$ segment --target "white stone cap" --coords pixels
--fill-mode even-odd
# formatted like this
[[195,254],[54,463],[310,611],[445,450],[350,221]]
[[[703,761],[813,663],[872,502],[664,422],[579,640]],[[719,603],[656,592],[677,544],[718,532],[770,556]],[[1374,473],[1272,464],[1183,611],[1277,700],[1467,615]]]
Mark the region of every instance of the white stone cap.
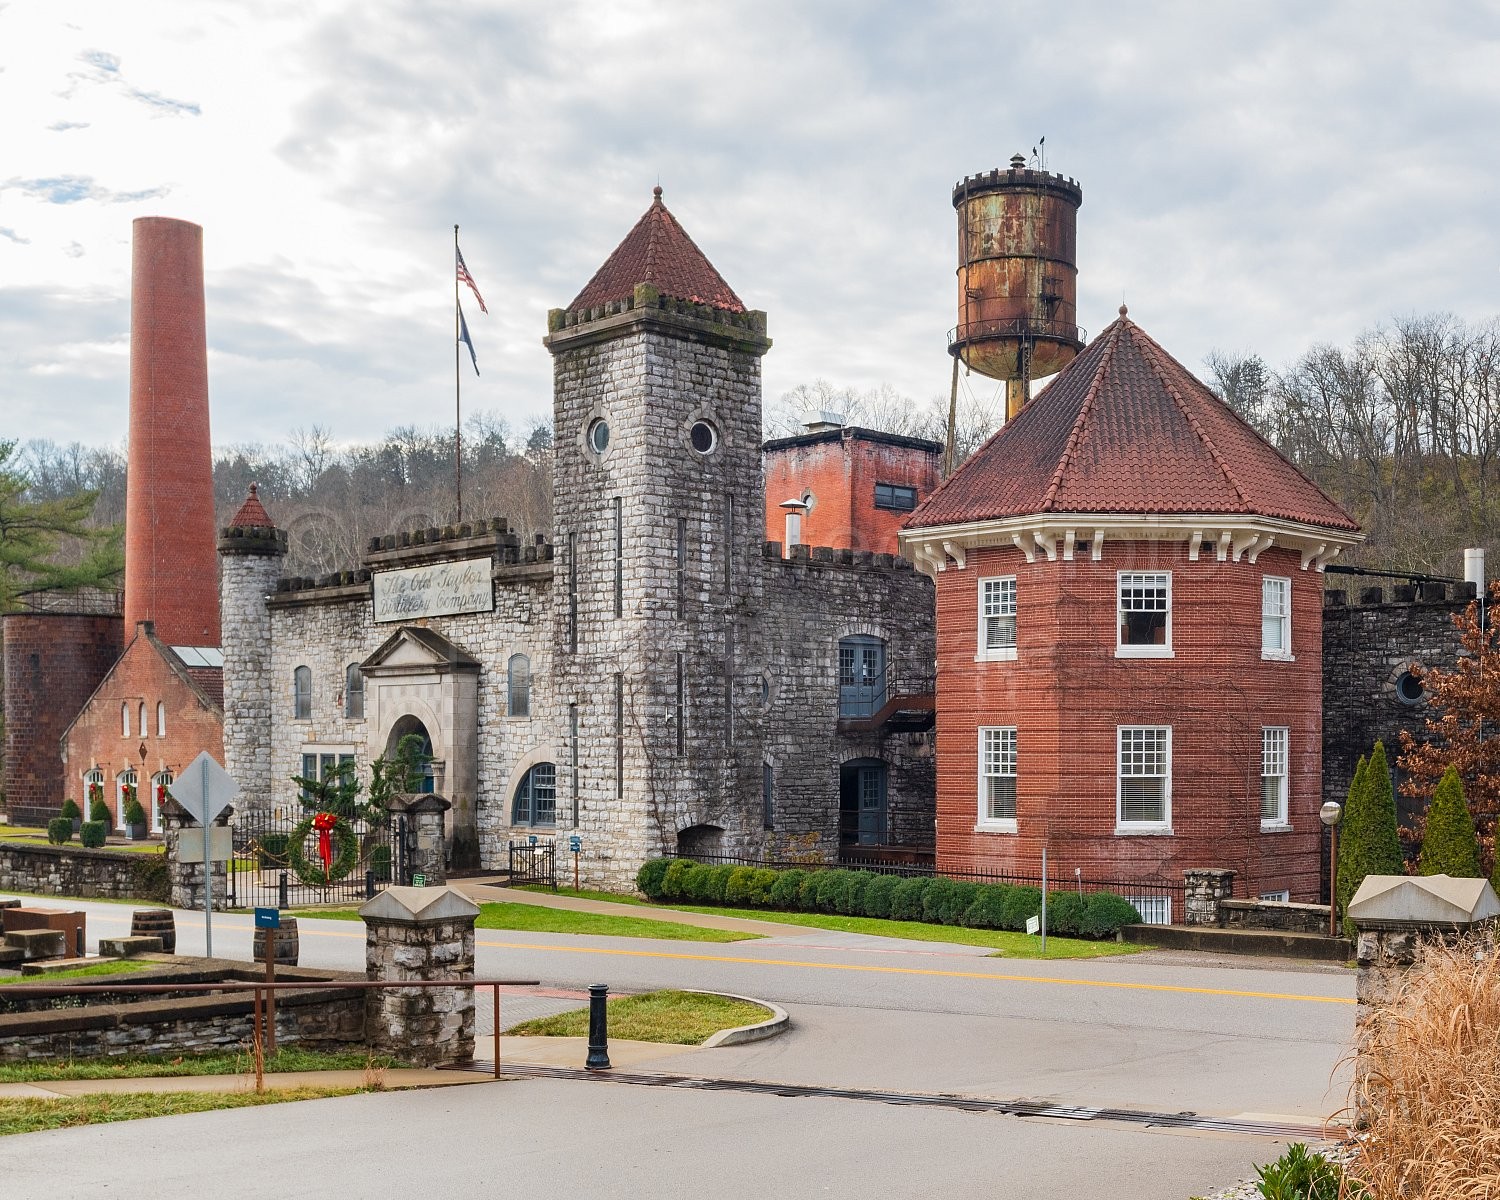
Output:
[[440,888],[392,886],[379,893],[359,908],[359,915],[363,918],[416,922],[431,922],[477,916],[481,910],[473,902],[452,888]]
[[1348,916],[1358,924],[1439,925],[1469,925],[1500,916],[1500,898],[1487,880],[1472,878],[1456,878],[1441,874],[1419,877],[1371,875],[1364,879],[1349,904]]

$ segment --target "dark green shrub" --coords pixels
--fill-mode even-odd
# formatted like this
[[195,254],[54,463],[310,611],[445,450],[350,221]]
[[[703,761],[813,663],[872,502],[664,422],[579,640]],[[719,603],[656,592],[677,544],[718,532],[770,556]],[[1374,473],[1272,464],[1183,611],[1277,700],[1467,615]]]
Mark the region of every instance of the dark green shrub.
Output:
[[71,797],[64,800],[60,808],[60,817],[65,818],[71,821],[76,820],[81,820],[82,813],[78,805]]
[[1141,923],[1140,914],[1132,904],[1117,894],[1110,892],[1096,892],[1087,896],[1079,931],[1082,936],[1095,939],[1113,936],[1124,925]]
[[636,883],[641,893],[651,900],[660,900],[662,896],[662,886],[663,880],[673,860],[668,858],[657,858],[646,861],[638,871]]
[[1003,884],[983,884],[976,887],[973,900],[963,917],[963,924],[972,928],[999,929],[1004,928],[1004,909],[1011,887]]
[[1473,820],[1465,800],[1462,782],[1456,768],[1450,765],[1441,778],[1427,812],[1423,839],[1419,856],[1419,873],[1423,875],[1446,874],[1453,877],[1482,878],[1478,843]]
[[668,900],[679,900],[687,897],[686,882],[690,874],[697,864],[685,859],[672,859],[663,875],[661,886],[661,897]]
[[920,877],[903,878],[892,893],[890,914],[892,919],[922,921],[926,890],[933,881],[928,877]]
[[105,845],[108,828],[108,822],[102,821],[89,821],[82,823],[80,830],[80,842],[86,848],[99,848]]
[[1039,888],[1027,886],[1014,886],[1009,889],[1003,911],[1004,929],[1025,933],[1028,918],[1041,915],[1041,892]]
[[171,900],[171,882],[165,853],[163,849],[155,853],[132,854],[129,866],[131,893],[137,899],[165,904]]
[[378,843],[370,847],[369,858],[369,868],[376,883],[387,883],[392,882],[392,849],[388,844]]
[[935,876],[929,881],[929,885],[923,895],[922,914],[919,919],[932,923],[942,923],[941,913],[956,884],[951,880]]
[[831,869],[817,872],[814,895],[816,907],[815,911],[832,914],[841,911],[838,907],[839,899],[848,886],[852,872],[840,869]]
[[738,866],[731,869],[724,887],[724,902],[731,906],[744,906],[750,903],[750,891],[755,869],[747,866]]
[[1393,790],[1384,745],[1378,741],[1362,775],[1357,768],[1340,830],[1338,889],[1340,908],[1343,912],[1367,875],[1404,875],[1404,859],[1400,845]]
[[951,887],[946,890],[942,900],[938,907],[938,915],[941,922],[946,925],[961,926],[965,914],[977,895],[979,884],[967,881],[951,881]]
[[[124,807],[124,817],[126,825],[145,825],[148,821],[143,807],[135,797],[131,796],[127,801]],[[92,819],[100,819],[96,817]]]
[[101,797],[96,797],[89,802],[89,822],[94,823],[101,823],[108,827],[112,816],[109,808]]
[[717,906],[725,904],[725,891],[729,877],[736,868],[729,864],[710,865],[694,864],[685,879],[685,893],[687,898],[699,904]]
[[[289,834],[279,833],[270,833],[262,836],[259,840],[257,851],[258,864],[261,869],[272,869],[286,867],[289,861],[287,851],[290,838]],[[387,865],[389,868],[389,848],[387,847]]]
[[49,821],[47,827],[47,834],[49,843],[59,845],[68,843],[72,839],[73,827],[72,819],[66,816],[60,816]]
[[800,890],[808,875],[806,871],[796,868],[775,872],[776,878],[770,889],[770,904],[777,908],[789,910],[799,909]]
[[868,871],[853,871],[845,884],[836,896],[835,900],[838,913],[845,915],[861,916],[865,913],[864,898],[869,886],[878,876]]
[[863,916],[885,920],[891,916],[891,903],[895,889],[901,881],[900,877],[892,875],[876,875],[869,882],[863,891]]
[[1047,928],[1049,933],[1054,933],[1060,936],[1080,936],[1086,905],[1084,897],[1074,891],[1055,891],[1048,894]]
[[748,902],[755,907],[765,907],[771,904],[771,893],[779,875],[777,871],[765,868],[752,868],[751,878],[748,887]]
[[827,872],[819,870],[811,870],[806,872],[800,884],[795,903],[795,907],[800,911],[813,912],[818,911],[818,902],[817,897],[821,879]]

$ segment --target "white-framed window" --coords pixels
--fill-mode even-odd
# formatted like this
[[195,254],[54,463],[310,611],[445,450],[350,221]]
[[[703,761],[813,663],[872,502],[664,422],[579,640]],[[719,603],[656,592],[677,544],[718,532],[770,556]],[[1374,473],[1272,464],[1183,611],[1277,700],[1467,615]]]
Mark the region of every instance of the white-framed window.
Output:
[[1013,833],[1017,831],[1017,727],[980,727],[979,732],[979,798],[977,828],[982,830]]
[[1171,832],[1171,727],[1119,726],[1118,731],[1117,833],[1148,832]]
[[1171,572],[1119,572],[1118,576],[1117,631],[1117,657],[1172,657],[1171,621]]
[[161,814],[161,802],[168,797],[165,790],[174,782],[174,774],[169,770],[162,770],[152,778],[149,812],[150,828],[152,833],[160,833],[162,829]]
[[[304,745],[301,752],[302,778],[318,782],[329,782],[337,778],[340,772],[354,766],[356,762],[353,747]],[[311,793],[305,788],[301,788],[303,799],[311,799]]]
[[1262,658],[1292,661],[1291,632],[1291,579],[1286,577],[1264,576],[1262,591]]
[[125,810],[128,799],[132,791],[139,802],[138,784],[139,780],[136,770],[132,767],[121,772],[116,776],[115,807],[116,829],[126,830]]
[[131,731],[129,703],[122,703],[121,708],[121,723],[122,737],[129,738]]
[[163,701],[158,701],[156,708],[156,734],[158,738],[166,737],[166,707]]
[[1141,916],[1143,925],[1171,925],[1171,897],[1166,895],[1156,896],[1127,896],[1123,897],[1135,907]]
[[1289,889],[1282,889],[1282,890],[1263,892],[1258,895],[1258,899],[1262,901],[1279,902],[1287,903],[1290,902],[1290,893]]
[[1289,759],[1289,730],[1285,727],[1267,727],[1262,729],[1262,748],[1260,821],[1262,830],[1288,827]]
[[1015,575],[979,579],[979,619],[977,660],[1014,660],[1017,656],[1017,612],[1016,608],[1017,588]]
[[147,737],[148,732],[147,721],[147,704],[143,701],[138,704],[138,725],[139,737],[143,739]]
[[86,820],[88,816],[94,796],[94,789],[98,787],[98,795],[100,799],[104,799],[105,772],[100,768],[94,767],[84,774],[84,794],[80,808]]

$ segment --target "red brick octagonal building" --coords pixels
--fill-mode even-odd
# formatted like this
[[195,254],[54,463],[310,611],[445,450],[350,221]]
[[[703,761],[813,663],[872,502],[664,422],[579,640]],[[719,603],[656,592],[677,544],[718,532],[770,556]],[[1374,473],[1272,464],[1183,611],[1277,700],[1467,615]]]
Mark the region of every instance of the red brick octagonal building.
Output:
[[1361,540],[1356,523],[1128,318],[1122,315],[912,514],[902,535],[903,551],[935,579],[937,600],[937,866],[1036,874],[1045,842],[1055,878],[1180,879],[1186,867],[1229,867],[1240,873],[1236,892],[1310,901],[1317,899],[1321,757],[1321,570],[1342,548]]

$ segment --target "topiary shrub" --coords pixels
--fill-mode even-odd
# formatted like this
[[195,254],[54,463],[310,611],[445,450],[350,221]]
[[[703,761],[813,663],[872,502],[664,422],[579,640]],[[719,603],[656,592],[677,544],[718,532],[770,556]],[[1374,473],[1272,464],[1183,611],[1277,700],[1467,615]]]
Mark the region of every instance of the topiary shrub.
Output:
[[[1356,770],[1356,779],[1350,790],[1349,805],[1342,823],[1338,874],[1340,907],[1343,912],[1367,875],[1404,875],[1404,857],[1401,849],[1395,803],[1386,753],[1382,742],[1377,742],[1362,777]],[[1352,922],[1345,921],[1346,931],[1353,937]]]
[[80,842],[86,848],[96,849],[104,846],[106,841],[108,826],[108,821],[89,821],[82,823],[80,830]]
[[996,929],[1004,928],[1004,909],[1011,887],[1001,884],[982,884],[975,887],[974,897],[963,918],[963,924],[973,928]]
[[60,808],[60,817],[68,819],[70,822],[76,820],[81,821],[82,817],[82,813],[78,805],[71,797],[64,800]]
[[893,919],[918,921],[923,920],[925,895],[933,880],[927,877],[903,878],[892,893],[890,917]]
[[874,875],[865,888],[863,894],[863,916],[879,919],[888,919],[891,915],[891,903],[896,888],[901,881],[897,875]]
[[662,889],[663,879],[674,860],[667,858],[657,858],[646,861],[637,872],[636,885],[643,895],[652,900],[660,900],[663,896]]
[[1341,915],[1347,910],[1347,905],[1363,876],[1360,872],[1360,864],[1363,857],[1359,843],[1366,825],[1363,813],[1366,792],[1365,781],[1368,771],[1367,759],[1361,756],[1353,774],[1338,829],[1339,845],[1336,897],[1338,910]]
[[818,911],[818,903],[817,898],[820,878],[828,872],[813,870],[806,873],[800,884],[794,906],[798,911],[814,912]]
[[755,873],[755,867],[739,866],[731,869],[724,887],[724,903],[733,906],[743,906],[751,903],[750,894],[752,881]]
[[1112,936],[1124,925],[1141,923],[1141,917],[1135,906],[1117,894],[1110,892],[1096,892],[1087,896],[1079,931],[1085,937],[1097,939]]
[[1419,856],[1419,874],[1424,875],[1446,874],[1453,877],[1482,878],[1478,843],[1473,820],[1465,800],[1462,782],[1456,767],[1450,765],[1441,778],[1427,812],[1423,839]]
[[1048,893],[1048,932],[1064,936],[1080,936],[1086,905],[1085,898],[1074,891],[1057,891]]
[[864,898],[869,886],[878,876],[868,871],[853,871],[844,885],[836,895],[835,900],[837,910],[840,914],[858,916],[864,915]]
[[942,923],[941,912],[956,884],[951,880],[935,876],[929,881],[929,885],[923,895],[922,914],[918,919],[932,923]]
[[814,893],[815,911],[832,914],[841,911],[838,907],[839,898],[849,885],[849,880],[852,872],[841,869],[819,871],[816,876]]
[[[1013,886],[1009,890],[1003,909],[1003,928],[1012,931],[1025,932],[1028,918],[1041,916],[1041,888],[1026,886]],[[1051,914],[1049,910],[1049,927]]]
[[748,887],[748,901],[752,906],[765,907],[771,904],[771,891],[778,877],[778,871],[766,868],[752,868],[751,878]]
[[781,909],[794,910],[799,907],[800,890],[809,873],[797,867],[777,872],[770,890],[770,905]]
[[107,827],[110,822],[112,814],[101,796],[96,796],[89,802],[89,822],[94,823],[102,823]]
[[663,875],[661,886],[661,898],[669,900],[679,900],[687,897],[686,882],[690,874],[697,864],[685,859],[672,859]]
[[145,825],[148,821],[143,807],[135,797],[131,796],[127,801],[124,807],[124,817],[126,825]]
[[685,893],[687,898],[699,904],[717,906],[725,904],[725,892],[729,877],[736,868],[729,864],[710,865],[693,864],[685,879]]
[[938,906],[938,917],[943,924],[957,926],[962,924],[964,916],[976,897],[979,884],[967,881],[951,881],[951,887],[945,890],[942,901]]
[[57,845],[67,844],[71,839],[73,832],[73,819],[64,815],[49,820],[47,827],[47,835],[49,843]]

